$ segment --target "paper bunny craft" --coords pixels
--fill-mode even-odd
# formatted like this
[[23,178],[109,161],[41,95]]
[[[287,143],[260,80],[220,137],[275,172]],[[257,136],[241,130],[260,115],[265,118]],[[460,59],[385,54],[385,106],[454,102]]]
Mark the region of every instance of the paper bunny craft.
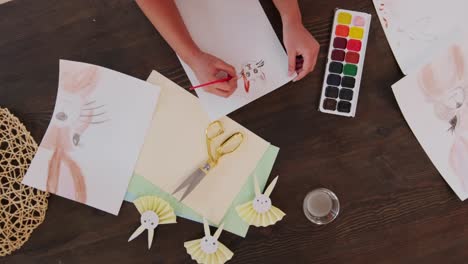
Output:
[[449,163],[455,173],[458,177],[465,192],[468,191],[468,100],[468,83],[465,77],[467,75],[465,63],[466,56],[461,46],[457,45],[453,45],[449,50],[448,56],[442,61],[424,66],[419,74],[419,85],[425,95],[427,100],[433,103],[434,113],[437,118],[447,123],[447,132],[453,134],[453,141],[450,152],[449,159]]
[[56,104],[49,128],[44,136],[41,146],[54,152],[53,153],[48,165],[48,171],[46,187],[47,191],[53,193],[57,193],[60,180],[64,180],[63,177],[70,177],[72,180],[72,184],[62,184],[63,188],[61,191],[65,196],[83,203],[85,203],[87,199],[86,185],[85,178],[82,172],[81,165],[72,158],[71,152],[81,146],[81,137],[88,127],[93,124],[98,124],[108,121],[104,119],[105,112],[103,106],[98,104],[90,98],[91,95],[95,89],[99,74],[96,66],[78,67],[65,62],[65,65],[61,65],[61,70],[59,84],[59,90]]
[[192,259],[196,261],[200,264],[222,264],[226,262],[231,259],[234,254],[225,246],[221,243],[218,240],[220,236],[223,229],[223,225],[222,223],[212,237],[210,233],[210,228],[206,219],[204,219],[204,230],[205,236],[201,239],[185,242],[184,246]]
[[278,176],[273,180],[267,188],[263,195],[261,192],[256,178],[254,174],[255,192],[255,198],[251,201],[236,207],[236,210],[241,218],[250,225],[253,225],[257,227],[265,227],[274,224],[282,219],[286,215],[281,210],[272,205],[271,199],[269,198],[278,180]]
[[242,65],[240,75],[241,75],[244,82],[244,88],[247,93],[248,93],[250,89],[250,85],[251,81],[254,81],[259,79],[264,80],[265,80],[265,73],[260,69],[264,66],[264,62],[265,61],[261,60],[257,62],[250,62]]
[[165,224],[171,224],[176,223],[176,216],[172,207],[164,200],[158,197],[154,196],[144,196],[135,200],[134,204],[141,215],[140,220],[141,224],[134,232],[130,237],[128,243],[138,236],[146,230],[148,230],[148,249],[152,248],[151,247],[154,235],[154,230],[158,225]]

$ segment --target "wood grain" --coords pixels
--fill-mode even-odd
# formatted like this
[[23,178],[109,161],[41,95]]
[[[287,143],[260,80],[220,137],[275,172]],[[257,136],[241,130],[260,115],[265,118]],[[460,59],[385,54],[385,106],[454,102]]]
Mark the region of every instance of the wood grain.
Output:
[[[245,240],[224,232],[220,240],[236,253],[231,263],[466,263],[468,258],[468,207],[460,201],[439,175],[407,126],[394,99],[390,86],[402,77],[374,11],[371,0],[305,0],[300,3],[306,28],[316,36],[322,47],[316,70],[302,81],[290,84],[238,110],[229,116],[282,149],[272,173],[281,175],[272,197],[274,204],[288,213],[283,221],[270,228],[252,228]],[[0,5],[0,106],[8,108],[24,122],[36,140],[41,141],[53,110],[57,88],[59,58],[95,63],[145,80],[154,68],[182,86],[189,87],[189,82],[174,53],[158,34],[131,0],[100,1],[96,0],[17,0]],[[0,259],[1,263],[193,263],[183,249],[183,242],[200,237],[204,233],[201,225],[181,218],[176,226],[160,226],[156,233],[153,248],[147,252],[145,238],[126,243],[137,224],[139,215],[132,204],[124,203],[120,215],[116,217],[56,196],[52,196],[45,222],[34,232],[29,242],[13,255]],[[357,118],[351,119],[322,114],[317,111],[331,29],[333,12],[336,7],[369,12],[373,17],[357,114]],[[326,226],[316,226],[307,221],[302,211],[302,201],[307,192],[318,187],[328,187],[340,197],[342,211],[336,221]],[[277,33],[281,36],[281,21],[271,1],[266,0],[262,3]]]

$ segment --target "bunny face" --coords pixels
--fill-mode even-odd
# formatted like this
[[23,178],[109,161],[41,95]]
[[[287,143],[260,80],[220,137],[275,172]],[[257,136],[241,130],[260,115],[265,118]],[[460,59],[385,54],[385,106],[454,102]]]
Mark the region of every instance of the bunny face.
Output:
[[157,214],[153,211],[145,211],[141,216],[140,221],[142,226],[147,229],[154,229],[158,226],[159,222],[159,218]]
[[58,97],[55,114],[52,118],[51,123],[59,127],[72,127],[76,121],[78,121],[80,117],[81,100],[79,96],[68,93],[60,93]]
[[257,195],[253,201],[253,209],[259,213],[264,213],[270,210],[270,209],[272,205],[271,199],[267,196],[263,194],[259,195]]
[[200,243],[201,248],[205,253],[210,254],[215,253],[218,249],[219,244],[216,238],[212,237],[214,236],[207,236],[203,237]]
[[261,60],[257,62],[250,62],[242,65],[240,74],[242,77],[244,84],[244,88],[247,93],[249,93],[250,87],[250,82],[258,80],[258,79],[265,80],[265,75],[261,68],[264,66],[264,62],[265,61]]
[[462,86],[457,86],[454,88],[448,90],[441,96],[440,101],[434,103],[434,109],[436,114],[440,119],[445,120],[449,122],[450,126],[449,130],[453,132],[459,126],[458,122],[460,118],[460,114],[464,107],[466,109],[466,94],[467,88]]
[[264,60],[259,60],[261,61],[244,64],[242,67],[241,74],[243,77],[244,75],[247,80],[252,81],[258,79],[265,80],[265,75],[261,68],[264,66]]

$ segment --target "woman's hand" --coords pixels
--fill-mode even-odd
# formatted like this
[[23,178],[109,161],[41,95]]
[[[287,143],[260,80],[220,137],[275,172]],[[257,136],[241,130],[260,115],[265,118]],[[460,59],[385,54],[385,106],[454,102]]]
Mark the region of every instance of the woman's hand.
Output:
[[[297,81],[303,78],[315,68],[316,63],[319,52],[320,46],[318,42],[300,22],[283,22],[283,37],[284,43],[288,56],[288,72],[290,76],[296,71],[299,75],[292,81]],[[297,60],[296,56],[302,56],[303,60]]]
[[204,87],[204,90],[213,94],[227,98],[236,90],[237,86],[237,74],[235,68],[222,60],[214,56],[204,52],[200,52],[189,59],[187,63],[195,74],[200,84],[216,80],[222,78],[226,77],[226,73],[234,78],[227,82],[218,83]]

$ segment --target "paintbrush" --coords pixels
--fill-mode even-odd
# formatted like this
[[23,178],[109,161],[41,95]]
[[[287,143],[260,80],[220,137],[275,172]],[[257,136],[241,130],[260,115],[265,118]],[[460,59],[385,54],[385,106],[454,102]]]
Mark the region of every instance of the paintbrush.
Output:
[[190,90],[194,90],[198,88],[204,87],[210,85],[223,82],[227,82],[231,80],[233,77],[229,75],[225,78],[220,79],[213,81],[212,81],[205,83],[194,86],[190,88]]

